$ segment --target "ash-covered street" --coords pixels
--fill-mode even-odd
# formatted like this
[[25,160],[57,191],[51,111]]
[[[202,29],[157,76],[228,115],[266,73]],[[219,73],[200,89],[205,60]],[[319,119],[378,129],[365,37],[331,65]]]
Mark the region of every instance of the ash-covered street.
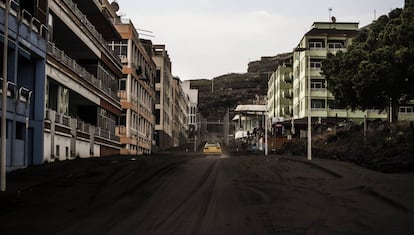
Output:
[[213,234],[414,234],[414,174],[383,174],[364,169],[348,163],[317,159],[308,162],[304,158],[249,156],[207,156],[184,153],[180,155],[156,155],[149,157],[116,157],[92,159],[81,159],[54,163],[13,172],[8,175],[8,191],[0,194],[0,234]]

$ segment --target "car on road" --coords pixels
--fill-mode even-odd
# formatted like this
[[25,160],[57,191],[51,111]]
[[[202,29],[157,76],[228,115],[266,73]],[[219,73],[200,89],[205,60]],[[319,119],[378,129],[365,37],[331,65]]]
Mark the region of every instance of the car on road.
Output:
[[205,154],[215,154],[219,155],[223,152],[222,151],[221,147],[219,143],[208,143],[208,142],[204,145],[203,152]]

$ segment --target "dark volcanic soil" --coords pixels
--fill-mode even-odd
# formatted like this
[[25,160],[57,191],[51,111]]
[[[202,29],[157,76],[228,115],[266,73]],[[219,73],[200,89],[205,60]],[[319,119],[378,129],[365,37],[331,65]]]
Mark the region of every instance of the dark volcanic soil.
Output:
[[414,234],[414,183],[414,174],[385,174],[372,171],[344,162],[320,159],[315,159],[310,162],[300,158],[251,156],[203,156],[199,154],[177,154],[134,158],[117,156],[106,158],[84,159],[54,163],[13,172],[8,175],[8,191],[0,194],[0,234],[224,234]]

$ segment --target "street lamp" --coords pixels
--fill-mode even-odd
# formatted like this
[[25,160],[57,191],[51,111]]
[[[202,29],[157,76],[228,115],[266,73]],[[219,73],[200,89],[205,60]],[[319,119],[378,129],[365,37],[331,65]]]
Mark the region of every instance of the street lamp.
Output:
[[4,38],[3,51],[3,69],[2,92],[2,100],[1,123],[1,145],[0,178],[0,191],[6,191],[6,153],[7,155],[6,147],[7,149],[6,141],[6,137],[7,131],[6,133],[7,121],[6,117],[7,115],[7,80],[8,74],[7,70],[8,66],[8,62],[7,58],[8,54],[8,37],[9,17],[10,7],[11,1],[7,0],[5,4],[4,21],[4,35],[3,40]]
[[266,96],[265,101],[266,107],[266,111],[264,112],[265,118],[265,142],[264,140],[265,144],[265,156],[269,155],[268,154],[268,136],[267,132],[268,126],[268,115],[267,108],[268,100]]
[[307,158],[308,160],[312,160],[312,156],[311,137],[311,87],[310,68],[310,59],[309,48],[296,47],[294,50],[296,52],[304,52],[308,51],[308,72],[307,70],[308,75],[307,82],[307,89],[308,97],[307,95],[308,101],[308,111],[307,109],[308,114],[308,118],[307,125],[308,125],[307,130]]

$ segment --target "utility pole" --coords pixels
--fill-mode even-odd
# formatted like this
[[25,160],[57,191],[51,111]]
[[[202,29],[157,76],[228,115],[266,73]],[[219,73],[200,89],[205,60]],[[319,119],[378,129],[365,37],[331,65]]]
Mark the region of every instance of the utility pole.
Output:
[[7,121],[6,117],[7,113],[7,77],[8,47],[8,23],[10,7],[10,0],[6,0],[6,3],[4,17],[4,37],[3,60],[3,70],[2,93],[2,106],[1,129],[1,165],[0,174],[1,180],[0,191],[6,191],[6,152],[7,154],[6,147],[6,127]]

